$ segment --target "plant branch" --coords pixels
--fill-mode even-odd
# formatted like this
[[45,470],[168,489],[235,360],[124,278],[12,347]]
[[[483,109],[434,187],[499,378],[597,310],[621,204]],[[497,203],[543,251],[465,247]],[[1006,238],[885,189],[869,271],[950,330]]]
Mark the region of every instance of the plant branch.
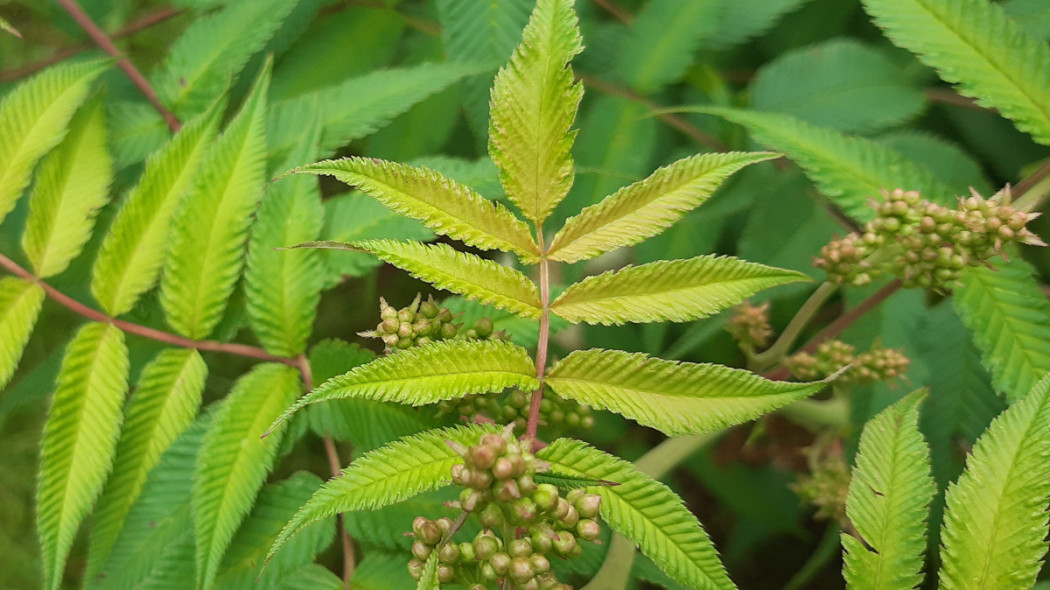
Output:
[[118,58],[118,66],[144,95],[148,101],[163,117],[172,131],[176,132],[180,129],[180,124],[176,117],[161,103],[156,93],[145,78],[137,69],[116,47],[108,36],[91,20],[90,16],[86,14],[75,0],[56,0],[70,15],[98,46],[111,56]]
[[[681,116],[673,113],[660,113],[655,116],[697,142],[717,151],[728,151],[729,147],[716,138],[701,130]],[[655,112],[664,108],[657,104],[628,90],[589,75],[580,74],[576,77],[587,86],[610,95],[622,97],[644,106],[651,112]]]
[[941,87],[932,87],[924,89],[924,93],[927,99],[934,102],[976,110],[991,112],[993,110],[981,106],[973,99],[959,94],[950,89]]
[[[80,43],[60,50],[49,57],[15,68],[0,73],[0,84],[6,83],[27,77],[55,64],[70,58],[92,47],[92,43]],[[108,36],[114,40],[124,38],[183,14],[184,10],[169,7],[161,9],[146,15],[128,24]]]
[[[350,580],[356,567],[356,563],[352,541],[346,528],[343,513],[338,513],[337,518],[337,526],[339,530],[343,554],[343,590],[350,590]],[[326,433],[323,440],[331,471],[333,477],[342,476],[342,464],[337,447],[331,435]]]
[[1042,204],[1044,200],[1050,193],[1050,161],[1049,159],[1033,172],[1017,183],[1012,192],[1014,199],[1013,206],[1020,210],[1029,212],[1038,209]]
[[[812,353],[822,343],[836,337],[859,319],[872,310],[899,290],[902,285],[900,279],[895,279],[827,326],[805,344],[798,351]],[[767,379],[776,380],[784,380],[790,376],[790,370],[782,366],[764,375]]]
[[760,372],[778,363],[789,351],[801,333],[828,299],[834,294],[838,287],[834,283],[824,282],[815,290],[790,321],[784,330],[771,347],[753,357],[753,370]]
[[612,0],[592,0],[592,2],[605,10],[618,20],[624,24],[630,25],[633,22],[634,18],[627,10],[617,4]]
[[545,386],[545,375],[549,344],[550,296],[549,276],[550,272],[546,246],[544,242],[542,223],[537,223],[536,230],[540,252],[539,273],[541,312],[536,356],[537,376],[540,385],[533,393],[530,403],[529,413],[525,437],[535,440],[537,436],[540,408]]
[[299,368],[299,360],[273,355],[260,348],[244,344],[192,339],[160,330],[114,318],[104,313],[89,307],[63,293],[34,275],[3,254],[0,254],[0,266],[8,270],[13,274],[40,286],[50,298],[74,312],[92,321],[111,324],[125,332],[179,347],[196,349],[201,351],[218,352],[276,362]]

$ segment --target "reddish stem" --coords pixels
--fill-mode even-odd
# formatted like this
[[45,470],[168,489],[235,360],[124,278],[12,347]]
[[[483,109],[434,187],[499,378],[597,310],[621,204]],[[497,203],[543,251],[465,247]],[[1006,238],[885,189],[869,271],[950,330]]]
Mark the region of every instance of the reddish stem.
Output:
[[165,119],[170,129],[174,132],[179,130],[180,124],[176,117],[161,103],[156,93],[145,78],[137,69],[116,47],[106,33],[99,28],[74,0],[56,0],[99,47],[111,56],[119,58],[118,66],[145,96],[149,102]]

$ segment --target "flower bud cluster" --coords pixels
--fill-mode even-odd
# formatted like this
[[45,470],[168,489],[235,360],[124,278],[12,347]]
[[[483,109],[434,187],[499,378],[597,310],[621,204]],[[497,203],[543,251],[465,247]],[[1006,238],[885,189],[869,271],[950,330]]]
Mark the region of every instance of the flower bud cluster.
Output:
[[842,522],[846,521],[846,502],[851,475],[845,460],[841,454],[828,454],[811,463],[811,472],[807,475],[800,476],[797,482],[789,486],[803,501],[815,505],[817,517]]
[[[594,425],[594,419],[590,407],[573,400],[568,400],[547,391],[540,404],[539,417],[540,422],[555,427],[564,427],[588,429]],[[513,423],[516,430],[525,431],[531,403],[531,394],[516,389],[505,399],[498,415],[492,416],[502,423]]]
[[485,434],[478,444],[469,448],[453,445],[465,461],[452,468],[452,481],[464,487],[459,499],[448,505],[476,516],[484,529],[472,541],[457,543],[450,539],[456,532],[449,518],[433,520],[418,516],[413,523],[412,559],[409,563],[410,575],[419,580],[427,559],[435,550],[438,555],[438,580],[443,583],[454,582],[474,590],[481,590],[495,583],[500,588],[519,590],[571,590],[571,586],[560,583],[551,568],[550,558],[576,558],[583,551],[577,539],[593,541],[600,535],[598,520],[601,497],[576,488],[563,497],[556,486],[534,482],[534,475],[547,467],[526,450],[527,444],[516,440],[508,427],[503,435]]
[[784,363],[796,378],[805,381],[822,379],[835,374],[849,366],[836,380],[840,383],[851,384],[867,384],[879,381],[889,381],[906,373],[910,361],[901,350],[876,347],[864,353],[857,354],[855,347],[838,340],[830,340],[821,344],[814,355],[801,352],[785,359]]
[[380,311],[381,321],[374,330],[358,333],[363,337],[380,338],[384,343],[386,353],[428,344],[435,341],[454,339],[510,339],[505,331],[495,332],[493,321],[489,318],[480,318],[469,328],[464,329],[463,323],[452,323],[456,317],[447,307],[439,307],[431,295],[425,302],[418,294],[411,304],[401,309],[395,308],[380,297]]
[[[1037,217],[1039,213],[1026,213],[1009,206],[1009,188],[986,200],[974,190],[969,198],[960,198],[955,209],[923,200],[918,192],[898,189],[886,195],[885,201],[872,205],[877,214],[876,219],[868,223],[861,234],[854,233],[825,245],[813,265],[826,270],[830,280],[857,285],[869,284],[877,274],[893,274],[901,278],[905,286],[940,289],[950,288],[959,278],[964,267],[986,264],[993,257],[1002,254],[1003,247],[1011,242],[1045,246],[1044,242],[1026,227],[1027,222]],[[884,256],[874,255],[886,245],[894,248]]]
[[768,301],[755,307],[745,302],[735,307],[733,315],[726,324],[726,329],[741,346],[751,350],[763,348],[768,344],[772,334],[769,315],[770,305]]

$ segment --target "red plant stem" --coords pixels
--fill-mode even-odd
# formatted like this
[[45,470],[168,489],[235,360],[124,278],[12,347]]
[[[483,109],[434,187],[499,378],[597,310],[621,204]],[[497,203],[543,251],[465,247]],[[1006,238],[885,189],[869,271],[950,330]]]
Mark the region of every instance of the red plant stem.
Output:
[[539,274],[541,309],[536,357],[537,375],[539,386],[533,393],[531,400],[525,437],[535,440],[537,436],[540,409],[545,385],[545,376],[549,342],[550,289],[549,282],[549,262],[546,255],[546,249],[542,232],[542,224],[537,224],[537,234],[540,251]]
[[628,25],[633,21],[633,16],[628,11],[611,0],[592,0],[594,4],[598,5],[608,12],[614,17],[621,22]]
[[[811,353],[815,351],[819,345],[826,341],[834,338],[866,314],[871,311],[899,290],[902,285],[901,280],[895,279],[852,309],[829,324],[797,351]],[[791,375],[787,367],[782,366],[769,372],[763,375],[770,380],[785,380]]]
[[116,47],[110,39],[91,19],[74,0],[56,0],[89,36],[100,47],[109,55],[119,58],[118,66],[145,96],[149,102],[163,117],[172,131],[176,132],[180,129],[180,124],[176,117],[161,103],[156,93],[145,78],[137,69]]
[[[27,77],[50,66],[70,58],[91,47],[91,44],[81,43],[60,50],[46,58],[15,68],[0,73],[0,84],[13,81]],[[158,10],[130,23],[109,35],[110,39],[120,39],[134,34],[182,14],[183,10],[168,7]]]

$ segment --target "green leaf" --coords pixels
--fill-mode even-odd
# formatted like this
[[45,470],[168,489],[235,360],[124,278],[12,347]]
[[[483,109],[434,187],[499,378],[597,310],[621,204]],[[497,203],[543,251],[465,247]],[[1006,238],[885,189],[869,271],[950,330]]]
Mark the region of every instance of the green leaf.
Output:
[[304,121],[313,117],[313,110],[319,107],[323,113],[321,151],[322,155],[328,155],[355,139],[367,136],[427,97],[446,88],[464,77],[488,70],[492,66],[475,63],[426,63],[415,67],[376,71],[312,93],[274,104],[268,116],[267,124],[271,155],[280,158],[298,143]]
[[238,381],[215,416],[203,440],[194,478],[193,509],[196,539],[197,586],[206,590],[212,586],[224,553],[238,527],[252,506],[258,491],[270,470],[280,444],[280,433],[259,439],[267,427],[300,393],[299,375],[292,367],[272,363],[258,366]]
[[760,290],[787,283],[810,280],[801,273],[748,262],[736,258],[707,255],[684,260],[662,261],[611,271],[587,278],[571,286],[550,305],[551,311],[570,321],[616,325],[628,322],[685,321],[700,319],[741,302]]
[[165,61],[164,66],[155,72],[152,79],[160,100],[181,118],[188,119],[205,111],[226,87],[231,76],[237,74],[247,63],[250,57],[263,48],[285,18],[297,4],[298,0],[260,0],[251,2],[233,2],[221,11],[195,21],[176,41]]
[[860,538],[844,533],[840,536],[845,551],[843,574],[849,588],[895,590],[915,587],[922,583],[921,569],[923,565],[929,504],[936,490],[931,473],[929,450],[918,428],[919,406],[927,394],[920,389],[883,411],[865,425],[846,502],[846,513]]
[[595,486],[588,491],[602,496],[601,517],[610,527],[638,545],[639,549],[675,580],[691,588],[718,589],[737,588],[729,579],[714,547],[699,521],[684,505],[680,497],[663,484],[636,470],[631,464],[593,448],[580,441],[568,439],[557,439],[536,455],[551,464],[551,470],[580,476],[618,482],[618,486]]
[[150,472],[140,494],[129,511],[124,525],[102,569],[87,581],[87,587],[93,590],[137,590],[162,580],[181,580],[182,585],[172,584],[176,588],[192,588],[195,583],[194,537],[191,504],[194,470],[202,439],[210,422],[210,415],[206,414],[189,427],[162,456],[155,469]]
[[13,375],[18,365],[37,319],[45,296],[43,289],[34,283],[13,277],[3,277],[0,281],[0,391],[4,388]]
[[[343,514],[344,525],[353,539],[364,547],[366,555],[378,552],[372,550],[388,551],[403,555],[409,552],[415,537],[405,535],[415,517],[426,514],[431,520],[446,516],[454,520],[458,515],[459,511],[448,507],[445,503],[457,499],[459,492],[454,485],[440,489],[423,493],[406,500],[377,509],[353,511]],[[464,522],[463,534],[469,534],[472,523]],[[402,558],[400,568],[405,569],[405,562]]]
[[820,191],[849,216],[860,221],[868,221],[874,218],[874,212],[869,205],[869,199],[882,200],[881,190],[905,189],[922,191],[925,199],[945,204],[953,202],[953,189],[940,182],[927,170],[911,162],[892,149],[863,138],[844,135],[830,129],[813,126],[788,115],[715,107],[690,107],[676,111],[712,114],[747,127],[756,141],[781,152],[797,163],[816,184]]
[[329,379],[293,405],[278,418],[271,429],[282,423],[299,409],[309,404],[341,398],[359,398],[417,406],[477,393],[499,392],[506,388],[536,389],[539,385],[536,376],[536,368],[526,350],[516,345],[498,340],[449,340],[398,351],[351,370],[346,374]]
[[513,251],[527,261],[537,261],[539,250],[527,225],[500,204],[487,200],[473,190],[434,171],[385,161],[354,157],[337,160],[329,160],[297,168],[291,172],[329,175],[357,188],[398,213],[418,220],[439,234],[445,235],[481,249]]
[[586,208],[578,215],[569,219],[555,237],[550,247],[549,254],[550,259],[568,262],[589,259],[609,250],[638,243],[661,232],[708,199],[727,177],[749,164],[779,157],[775,154],[761,152],[753,153],[730,152],[726,153],[702,154],[683,159],[660,169],[647,178],[622,189],[597,204]]
[[339,475],[326,482],[287,524],[271,548],[267,557],[269,561],[287,541],[312,523],[332,517],[341,512],[380,508],[450,484],[452,466],[462,462],[462,458],[445,442],[450,440],[466,446],[476,444],[483,434],[497,431],[497,426],[471,425],[433,430],[404,438],[359,457]]
[[1034,584],[1047,548],[1049,479],[1045,468],[1050,460],[1050,377],[1044,377],[1027,395],[998,417],[976,443],[963,474],[947,491],[945,520],[942,531],[940,587],[946,590],[969,588],[1026,589]]
[[45,278],[61,273],[81,251],[91,234],[97,212],[109,200],[109,188],[112,181],[112,162],[106,150],[106,138],[103,103],[97,98],[88,102],[72,119],[65,139],[42,163],[29,205],[30,209],[22,239],[23,248],[38,277]]
[[255,502],[251,512],[237,532],[223,560],[215,586],[224,590],[256,590],[282,587],[283,579],[292,575],[303,566],[312,562],[317,555],[333,542],[335,532],[332,520],[316,523],[303,534],[284,546],[265,571],[261,571],[267,550],[284,526],[322,483],[318,476],[299,471],[288,479],[264,487]]
[[1050,370],[1050,340],[1046,336],[1050,331],[1050,302],[1032,277],[1033,269],[1029,264],[1015,255],[1010,262],[995,260],[996,271],[982,266],[964,270],[961,286],[956,289],[953,304],[967,328],[973,333],[974,340],[982,353],[982,359],[991,374],[994,387],[1010,401],[1016,401]]
[[168,349],[161,352],[142,372],[137,388],[128,405],[123,431],[117,445],[113,472],[95,510],[86,578],[91,579],[103,566],[124,525],[129,511],[141,491],[149,473],[159,462],[162,455],[179,435],[193,422],[199,408],[208,368],[197,351],[192,349]]
[[23,35],[7,21],[0,17],[0,29],[9,33],[21,39]]
[[244,263],[243,250],[251,217],[262,194],[266,153],[263,127],[269,67],[265,67],[240,112],[207,155],[191,190],[181,201],[176,211],[161,286],[160,298],[169,323],[179,334],[200,340],[208,336],[220,320]]
[[571,128],[583,93],[582,85],[574,81],[570,61],[583,50],[572,0],[539,0],[523,33],[522,41],[507,64],[497,73],[491,93],[489,136],[489,154],[500,171],[501,182],[507,195],[521,210],[525,216],[540,225],[568,192],[573,180],[572,144],[576,134]]
[[546,382],[558,395],[598,408],[610,410],[670,435],[693,434],[720,429],[755,418],[793,401],[815,393],[825,386],[825,382],[801,383],[769,381],[749,372],[713,364],[680,363],[653,358],[647,355],[613,350],[592,349],[573,352],[557,364],[547,377]]
[[997,109],[1002,115],[1014,121],[1018,129],[1031,135],[1042,144],[1050,144],[1050,46],[1030,34],[1006,15],[1001,7],[986,0],[863,0],[864,6],[875,22],[894,43],[917,54],[922,62],[935,68],[943,79],[956,85],[960,93],[975,98],[980,105]]
[[680,80],[693,61],[693,54],[704,39],[716,32],[718,23],[717,15],[720,3],[716,0],[663,0],[648,3],[631,25],[628,35],[620,49],[619,73],[626,82],[641,94],[651,94],[668,84]]
[[868,134],[898,125],[918,116],[925,106],[925,99],[921,89],[910,80],[907,72],[884,53],[852,40],[835,39],[783,54],[761,68],[750,87],[751,105],[757,110],[778,112],[794,116],[811,124],[829,127],[844,132]]
[[470,299],[505,309],[525,318],[538,318],[541,313],[538,291],[535,284],[518,271],[472,254],[460,252],[445,244],[424,244],[412,241],[400,242],[392,240],[365,240],[349,243],[327,242],[309,242],[295,247],[361,251],[368,252],[391,264],[409,272],[414,277],[432,283],[435,287],[462,294]]
[[[305,565],[283,577],[274,590],[344,590],[343,580],[322,565],[314,563]],[[369,586],[360,590],[372,590]],[[358,590],[352,584],[351,590]]]
[[[278,251],[279,248],[318,238],[324,221],[324,210],[317,180],[309,177],[297,177],[281,183],[269,183],[250,236],[245,281],[248,314],[252,327],[266,351],[279,356],[294,357],[304,352],[315,321],[324,277],[322,256],[316,251]],[[301,138],[300,149],[293,151],[289,158],[291,162],[316,157],[319,129],[315,120]]]
[[402,590],[411,587],[413,582],[405,566],[404,554],[392,554],[376,552],[370,552],[355,570],[351,579],[351,590]]
[[719,6],[719,16],[715,32],[703,42],[704,49],[724,49],[741,43],[753,37],[759,36],[775,26],[783,17],[811,0],[736,0],[732,2],[722,2]]
[[37,502],[37,526],[41,542],[46,589],[55,590],[61,587],[67,557],[79,526],[101,490],[112,464],[122,417],[121,410],[127,385],[129,367],[128,354],[122,331],[110,324],[90,323],[81,328],[67,349],[43,436]]
[[434,550],[426,561],[420,578],[415,590],[440,590],[441,584],[438,579],[438,553]]
[[31,173],[38,159],[60,142],[64,135],[67,123],[86,96],[92,83],[112,62],[96,61],[63,64],[50,68],[21,84],[5,96],[0,106],[0,161],[0,222],[9,213],[30,181]]
[[91,285],[92,294],[106,312],[115,317],[131,310],[140,296],[154,285],[163,262],[172,218],[179,200],[190,187],[203,155],[212,144],[221,114],[221,101],[204,114],[186,125],[162,148],[147,160],[145,169],[137,185],[132,189],[106,235],[95,263]]
[[608,486],[619,485],[619,483],[607,480],[556,473],[548,471],[543,473],[535,473],[534,478],[537,483],[546,483],[554,485],[560,489],[567,490],[597,486]]

